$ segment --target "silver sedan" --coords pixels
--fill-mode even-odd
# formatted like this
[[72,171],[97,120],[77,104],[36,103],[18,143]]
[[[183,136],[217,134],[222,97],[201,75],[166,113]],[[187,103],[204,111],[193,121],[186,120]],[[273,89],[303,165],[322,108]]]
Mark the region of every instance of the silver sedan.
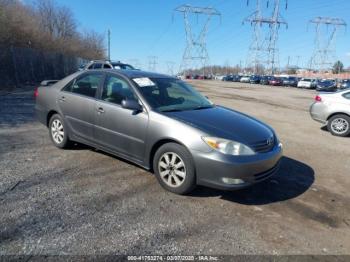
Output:
[[239,189],[267,179],[277,171],[282,154],[282,147],[273,129],[260,121],[237,111],[214,104],[188,84],[178,79],[163,75],[133,70],[89,70],[74,74],[50,86],[40,87],[36,92],[36,112],[39,120],[48,127],[50,137],[54,145],[60,148],[66,148],[72,140],[83,143],[122,157],[154,172],[160,184],[169,191],[180,194],[184,194],[192,190],[196,184],[225,189]]
[[350,135],[350,89],[345,90],[333,93],[319,93],[315,98],[314,102],[310,108],[310,114],[313,119],[327,126],[328,129],[333,135],[345,137]]

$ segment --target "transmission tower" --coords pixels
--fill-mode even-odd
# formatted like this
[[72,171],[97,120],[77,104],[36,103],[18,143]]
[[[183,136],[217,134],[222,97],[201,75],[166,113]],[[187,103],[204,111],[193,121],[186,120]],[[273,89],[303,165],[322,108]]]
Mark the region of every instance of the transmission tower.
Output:
[[141,69],[141,64],[139,60],[140,59],[129,59],[129,63],[133,66],[138,69]]
[[[209,55],[207,50],[206,37],[211,19],[213,16],[217,16],[221,17],[221,13],[215,9],[210,7],[195,7],[188,5],[182,5],[173,10],[175,12],[179,12],[183,14],[186,36],[186,47],[183,54],[182,61],[180,65],[180,72],[184,73],[190,69],[196,69],[200,67],[203,69],[203,74],[206,74],[205,69],[209,64]],[[201,29],[197,31],[199,32],[194,32],[195,27],[193,21],[192,22],[194,16],[196,16],[197,26],[195,26]],[[204,18],[201,21],[201,26],[199,26],[199,18]]]
[[148,70],[152,72],[155,72],[156,70],[157,61],[158,57],[156,56],[149,56],[148,59]]
[[315,49],[311,58],[310,63],[310,67],[314,70],[320,72],[324,72],[331,68],[333,64],[336,60],[336,34],[338,30],[342,27],[346,27],[347,25],[343,19],[326,17],[317,17],[309,21],[309,23],[314,24],[316,33],[315,42]]
[[175,62],[171,61],[166,61],[167,71],[168,74],[170,75],[174,75],[174,70]]
[[[247,22],[250,23],[253,28],[253,40],[249,48],[249,52],[247,60],[247,65],[253,66],[254,73],[260,73],[259,70],[263,67],[268,70],[271,74],[275,73],[276,69],[279,65],[279,57],[277,44],[280,26],[282,25],[289,26],[280,13],[280,0],[256,0],[256,11],[244,19],[243,23]],[[264,16],[263,14],[262,3],[266,3],[266,7],[268,10],[270,6],[272,1],[272,12],[270,16]],[[287,10],[287,0],[285,0],[285,7]]]

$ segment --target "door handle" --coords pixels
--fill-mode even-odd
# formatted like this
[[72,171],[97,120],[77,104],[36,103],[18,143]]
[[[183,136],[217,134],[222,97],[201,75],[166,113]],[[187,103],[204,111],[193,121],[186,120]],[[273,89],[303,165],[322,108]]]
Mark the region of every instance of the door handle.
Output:
[[98,107],[97,110],[98,113],[104,113],[105,112],[103,108],[102,107]]
[[65,102],[65,97],[63,95],[62,97],[57,100],[60,100],[58,101]]

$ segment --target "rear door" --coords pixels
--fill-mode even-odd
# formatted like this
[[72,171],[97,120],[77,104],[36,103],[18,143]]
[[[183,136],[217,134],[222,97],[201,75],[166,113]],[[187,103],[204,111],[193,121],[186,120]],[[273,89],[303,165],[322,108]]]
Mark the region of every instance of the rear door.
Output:
[[104,84],[101,91],[100,98],[96,103],[95,114],[96,121],[95,132],[95,138],[97,142],[107,149],[123,154],[135,160],[142,161],[144,157],[145,146],[145,142],[148,124],[148,114],[145,109],[143,112],[135,112],[128,109],[122,108],[121,103],[123,99],[133,99],[137,100],[137,96],[134,92],[128,80],[120,76],[113,74],[107,74]]
[[68,125],[70,136],[74,137],[75,136],[84,140],[93,141],[93,127],[95,123],[94,117],[97,91],[103,81],[104,73],[100,72],[89,72],[81,75],[72,81],[63,88],[58,98],[58,102],[60,109],[63,114],[65,121]]

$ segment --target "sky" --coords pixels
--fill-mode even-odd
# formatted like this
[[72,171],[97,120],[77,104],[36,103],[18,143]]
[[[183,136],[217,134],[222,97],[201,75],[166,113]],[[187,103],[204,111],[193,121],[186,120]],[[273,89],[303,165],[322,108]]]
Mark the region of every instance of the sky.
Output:
[[[162,72],[167,72],[167,61],[175,61],[175,71],[179,68],[186,43],[184,24],[182,15],[173,11],[177,7],[183,4],[188,4],[201,7],[210,6],[216,8],[221,14],[221,18],[213,17],[210,22],[206,42],[211,64],[222,65],[228,64],[233,66],[240,63],[245,64],[247,60],[249,46],[252,41],[253,29],[249,23],[241,24],[245,18],[254,12],[256,0],[105,0],[57,0],[57,3],[69,7],[73,12],[81,30],[92,29],[107,36],[107,29],[111,30],[111,59],[136,63],[135,58],[139,61],[141,69],[148,69],[149,56],[157,56],[156,70]],[[278,41],[280,66],[286,66],[289,57],[290,65],[307,66],[315,46],[315,27],[307,21],[318,16],[336,17],[344,19],[350,26],[350,0],[289,0],[286,10],[285,0],[281,0],[281,15],[288,23],[288,28],[281,26]],[[346,66],[350,66],[350,33],[345,29],[339,29],[336,41],[336,55]],[[202,21],[200,17],[191,20],[194,32],[200,28]],[[272,13],[271,6],[267,8],[266,4],[267,0],[262,0],[263,12],[267,14]]]

